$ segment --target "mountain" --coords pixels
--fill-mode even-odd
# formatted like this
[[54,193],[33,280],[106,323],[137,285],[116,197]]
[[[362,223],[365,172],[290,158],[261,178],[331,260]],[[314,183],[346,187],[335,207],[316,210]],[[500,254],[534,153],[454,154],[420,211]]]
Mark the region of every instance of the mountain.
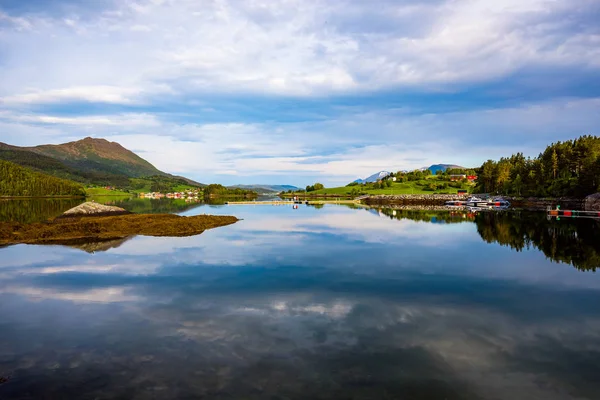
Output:
[[353,182],[362,183],[369,183],[376,182],[390,175],[391,173],[387,171],[381,171],[379,172],[374,174],[370,176],[365,179],[358,179]]
[[140,177],[164,174],[147,161],[115,142],[110,142],[104,139],[96,139],[89,137],[81,140],[58,145],[42,145],[23,149],[60,160],[66,165],[83,170],[111,173],[131,177]]
[[46,174],[40,173],[10,162],[0,160],[0,177],[10,177],[10,179],[0,179],[0,196],[85,196],[85,189],[80,184]]
[[187,178],[173,175],[160,171],[150,163],[119,144],[115,142],[87,137],[81,140],[57,145],[43,145],[31,147],[21,147],[0,143],[0,159],[12,162],[41,172],[87,184],[116,186],[123,188],[130,186],[130,178],[152,177],[161,177],[181,183],[193,186],[203,186],[202,184]]
[[258,193],[277,193],[290,190],[294,191],[299,190],[299,188],[291,185],[279,185],[257,184],[249,184],[247,185],[235,185],[231,187],[235,188],[239,188],[254,191]]
[[450,164],[435,164],[428,167],[424,167],[423,170],[428,169],[430,170],[433,175],[435,175],[438,170],[440,170],[444,172],[448,169],[465,169],[467,168],[458,165]]

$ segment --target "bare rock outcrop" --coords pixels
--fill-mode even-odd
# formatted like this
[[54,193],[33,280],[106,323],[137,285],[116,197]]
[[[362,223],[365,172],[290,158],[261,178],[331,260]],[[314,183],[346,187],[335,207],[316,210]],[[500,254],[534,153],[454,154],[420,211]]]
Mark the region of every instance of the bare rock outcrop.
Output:
[[122,215],[129,214],[130,212],[122,208],[114,206],[109,206],[101,204],[94,202],[86,202],[64,212],[60,217],[65,218],[71,217],[94,216]]
[[584,209],[587,211],[600,211],[600,193],[595,193],[597,194],[593,194],[586,197],[584,203]]

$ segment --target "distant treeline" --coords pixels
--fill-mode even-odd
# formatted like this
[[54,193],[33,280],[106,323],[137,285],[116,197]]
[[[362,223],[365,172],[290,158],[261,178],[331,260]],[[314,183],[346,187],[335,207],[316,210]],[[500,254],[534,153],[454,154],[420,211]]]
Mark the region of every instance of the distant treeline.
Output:
[[0,196],[85,196],[85,189],[79,184],[63,179],[58,178],[45,174],[33,171],[13,163],[0,160]]
[[583,136],[575,140],[554,143],[548,146],[545,151],[535,158],[524,157],[522,153],[518,153],[508,158],[502,158],[498,161],[487,160],[479,169],[476,192],[494,193],[519,196],[531,196],[542,197],[549,196],[558,197],[567,196],[582,197],[600,191],[600,138],[596,136]]
[[253,191],[239,188],[228,188],[222,185],[218,184],[211,184],[203,188],[205,198],[224,197],[243,197],[250,198],[257,197],[257,193]]

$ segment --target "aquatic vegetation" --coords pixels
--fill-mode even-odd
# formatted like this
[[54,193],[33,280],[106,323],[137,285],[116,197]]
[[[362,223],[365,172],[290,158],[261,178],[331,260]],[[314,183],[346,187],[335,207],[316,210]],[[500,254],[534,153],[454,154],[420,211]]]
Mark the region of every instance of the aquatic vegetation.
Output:
[[111,240],[124,238],[135,235],[158,236],[190,236],[200,234],[205,230],[235,223],[238,219],[232,216],[223,216],[201,215],[187,217],[169,214],[132,214],[115,216],[58,218],[48,222],[26,224],[15,222],[0,222],[0,245],[5,245],[21,243],[32,244],[54,244],[82,242],[88,240]]

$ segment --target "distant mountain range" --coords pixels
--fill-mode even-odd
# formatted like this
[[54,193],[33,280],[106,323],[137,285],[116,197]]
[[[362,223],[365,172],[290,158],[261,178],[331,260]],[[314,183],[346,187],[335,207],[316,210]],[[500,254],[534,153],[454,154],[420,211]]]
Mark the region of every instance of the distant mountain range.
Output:
[[[440,170],[443,172],[449,169],[466,169],[466,168],[458,165],[452,164],[435,164],[428,167],[425,167],[418,169],[422,171],[429,169],[433,174]],[[358,179],[353,182],[360,183],[371,183],[376,182],[392,174],[387,171],[380,171],[364,179]],[[401,172],[409,172],[408,170],[404,170]]]
[[160,171],[150,163],[119,144],[102,139],[88,137],[82,140],[56,145],[43,145],[31,147],[21,147],[0,143],[0,159],[24,166],[36,171],[82,183],[125,187],[130,184],[129,179],[153,176],[159,176],[169,179],[184,181],[189,185],[198,186],[204,185],[188,178],[176,176]]
[[358,179],[353,182],[362,183],[369,183],[376,182],[390,175],[391,173],[387,171],[380,171],[364,179]]
[[288,185],[279,185],[257,184],[248,184],[246,185],[235,185],[230,187],[235,188],[239,188],[254,191],[258,193],[278,193],[290,190],[295,191],[300,189],[296,186]]
[[422,170],[428,169],[435,175],[440,169],[443,173],[444,172],[448,169],[467,169],[465,167],[453,164],[435,164],[428,167],[421,168],[423,169]]

